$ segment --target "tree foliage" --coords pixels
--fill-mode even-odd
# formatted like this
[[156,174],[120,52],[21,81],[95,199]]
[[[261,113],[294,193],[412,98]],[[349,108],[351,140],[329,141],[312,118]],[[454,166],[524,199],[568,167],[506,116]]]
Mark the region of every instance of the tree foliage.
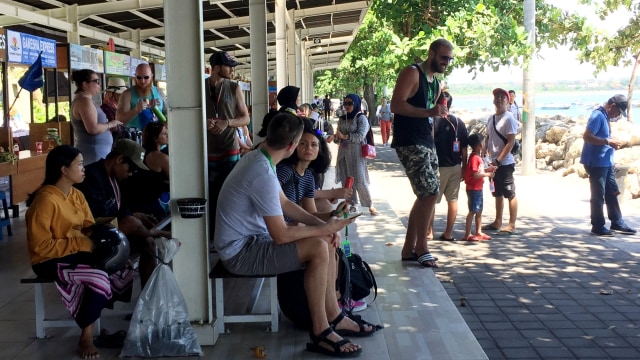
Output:
[[[371,83],[378,94],[384,87],[392,85],[401,69],[409,64],[427,57],[429,43],[440,37],[448,38],[455,46],[454,53],[456,60],[448,70],[466,66],[472,73],[489,69],[496,70],[502,66],[519,65],[531,52],[524,27],[523,0],[374,0],[363,23],[337,71],[331,73],[338,78],[318,76],[317,86],[334,93],[360,92]],[[577,36],[585,32],[591,34],[592,30],[586,27],[584,17],[563,11],[540,0],[536,2],[537,20],[536,45],[554,47],[583,40],[585,35]]]

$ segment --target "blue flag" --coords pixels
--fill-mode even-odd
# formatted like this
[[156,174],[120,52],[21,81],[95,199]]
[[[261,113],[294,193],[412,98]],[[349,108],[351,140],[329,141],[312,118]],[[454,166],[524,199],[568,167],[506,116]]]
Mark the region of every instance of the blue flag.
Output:
[[41,54],[40,53],[36,60],[29,68],[22,77],[18,80],[18,84],[23,88],[31,92],[44,86],[43,70]]

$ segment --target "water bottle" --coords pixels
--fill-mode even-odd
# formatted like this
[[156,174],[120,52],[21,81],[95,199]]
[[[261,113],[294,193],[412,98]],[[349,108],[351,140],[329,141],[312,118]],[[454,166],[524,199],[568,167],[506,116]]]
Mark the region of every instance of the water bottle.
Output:
[[154,105],[151,109],[161,123],[166,123],[166,118],[165,116],[158,107],[157,105]]
[[492,193],[496,192],[495,191],[495,184],[493,179],[491,179],[489,186],[491,194]]

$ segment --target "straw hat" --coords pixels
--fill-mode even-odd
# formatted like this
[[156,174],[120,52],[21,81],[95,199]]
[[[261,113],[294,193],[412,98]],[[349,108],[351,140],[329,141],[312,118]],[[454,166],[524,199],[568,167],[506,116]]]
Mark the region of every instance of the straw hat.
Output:
[[114,78],[116,77],[112,78],[109,78],[108,81],[107,87],[105,91],[117,93],[115,94],[122,94],[127,88],[124,79],[120,78]]

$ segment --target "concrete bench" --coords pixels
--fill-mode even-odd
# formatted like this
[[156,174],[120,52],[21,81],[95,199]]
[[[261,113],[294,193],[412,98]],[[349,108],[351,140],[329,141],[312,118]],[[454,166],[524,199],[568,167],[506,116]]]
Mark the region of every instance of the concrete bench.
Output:
[[[33,284],[34,288],[35,300],[36,334],[36,338],[47,338],[46,333],[46,328],[77,327],[75,320],[71,318],[70,319],[58,320],[47,319],[46,315],[45,302],[42,288],[43,284],[54,284],[54,282],[50,280],[35,277],[33,278],[24,278],[20,280],[20,284]],[[100,319],[97,319],[95,323],[94,330],[95,334],[99,336],[100,330]]]
[[[214,336],[213,343],[215,344],[220,334],[226,332],[225,324],[230,323],[259,323],[270,322],[270,326],[267,331],[278,332],[279,311],[277,297],[277,280],[276,275],[265,275],[249,276],[233,274],[224,267],[221,261],[218,261],[209,274],[209,278],[214,279],[215,287],[216,311],[217,321],[214,327]],[[252,291],[250,298],[251,300],[247,306],[245,314],[226,314],[224,308],[224,296],[223,279],[258,279]],[[264,283],[265,279],[269,279],[270,293],[270,312],[266,314],[253,314],[256,304]]]

